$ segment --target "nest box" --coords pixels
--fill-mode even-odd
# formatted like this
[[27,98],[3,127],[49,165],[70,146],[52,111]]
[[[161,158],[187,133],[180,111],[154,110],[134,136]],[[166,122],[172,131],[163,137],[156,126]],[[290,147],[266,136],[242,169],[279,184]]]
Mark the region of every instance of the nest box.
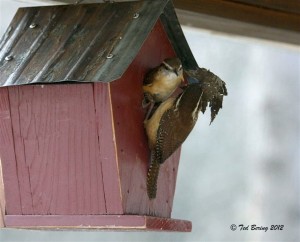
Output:
[[0,43],[0,155],[2,170],[0,177],[1,207],[0,219],[5,227],[30,228],[71,228],[159,230],[191,231],[190,221],[171,219],[171,215],[180,151],[176,151],[162,166],[158,182],[157,198],[153,200],[148,199],[146,187],[147,170],[149,162],[149,151],[143,123],[145,112],[142,108],[142,83],[145,73],[169,57],[178,56],[182,61],[184,68],[191,69],[197,65],[181,30],[172,3],[168,0],[73,5],[21,8],[16,14]]

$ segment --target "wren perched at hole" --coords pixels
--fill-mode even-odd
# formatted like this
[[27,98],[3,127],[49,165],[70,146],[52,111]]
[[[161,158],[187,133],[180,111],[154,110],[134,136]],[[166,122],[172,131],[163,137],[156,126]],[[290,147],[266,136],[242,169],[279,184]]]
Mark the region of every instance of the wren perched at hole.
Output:
[[164,101],[171,96],[174,92],[184,81],[182,65],[180,59],[175,57],[176,58],[169,58],[164,60],[160,65],[149,71],[146,75],[144,79],[143,86],[144,95],[143,106],[144,108],[149,106],[147,114],[145,120],[147,120],[150,116],[154,106],[156,104]]

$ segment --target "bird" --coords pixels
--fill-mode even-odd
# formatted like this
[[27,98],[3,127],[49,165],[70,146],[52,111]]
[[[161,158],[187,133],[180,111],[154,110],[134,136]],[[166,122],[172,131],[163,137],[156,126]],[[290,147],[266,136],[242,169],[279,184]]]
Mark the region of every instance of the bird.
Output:
[[183,91],[183,92],[176,97],[171,97],[160,104],[150,119],[145,121],[144,124],[148,139],[149,147],[151,151],[150,165],[148,169],[147,180],[147,191],[149,199],[153,199],[156,197],[157,185],[157,181],[159,173],[160,165],[176,151],[189,135],[196,123],[199,111],[201,108],[201,100],[203,93],[202,87],[198,82],[187,86]]
[[144,121],[144,125],[148,139],[148,145],[151,152],[150,163],[147,175],[147,192],[150,200],[156,198],[157,186],[157,182],[159,173],[160,165],[164,163],[181,145],[186,139],[194,127],[198,118],[199,112],[200,110],[204,115],[207,105],[211,108],[211,124],[222,107],[223,101],[223,96],[227,95],[226,83],[217,76],[204,68],[197,67],[196,69],[188,70],[184,70],[184,75],[186,75],[189,83],[177,97],[169,97],[159,105],[153,114],[149,119]]
[[149,106],[147,114],[145,120],[149,118],[155,104],[163,102],[173,94],[175,90],[179,87],[181,83],[184,83],[183,71],[182,64],[179,58],[174,57],[172,58],[168,58],[163,61],[160,65],[154,68],[147,73],[143,81],[143,87],[144,97],[142,105],[144,109]]

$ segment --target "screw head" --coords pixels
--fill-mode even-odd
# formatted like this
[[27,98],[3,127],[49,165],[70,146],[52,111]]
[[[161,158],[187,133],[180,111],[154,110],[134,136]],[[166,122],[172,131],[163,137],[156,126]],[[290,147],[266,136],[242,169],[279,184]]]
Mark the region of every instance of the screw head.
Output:
[[28,27],[32,29],[37,27],[37,24],[35,23],[33,23]]
[[135,19],[139,18],[139,13],[134,13],[133,18]]
[[9,61],[13,59],[13,56],[9,55],[10,56],[6,56],[5,59],[7,61]]
[[114,55],[111,53],[107,55],[106,58],[108,59],[112,59]]

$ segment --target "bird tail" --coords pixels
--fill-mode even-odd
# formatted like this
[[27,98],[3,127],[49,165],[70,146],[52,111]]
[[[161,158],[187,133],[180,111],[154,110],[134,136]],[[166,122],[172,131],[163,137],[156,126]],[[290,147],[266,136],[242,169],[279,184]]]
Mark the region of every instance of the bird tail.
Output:
[[160,165],[159,163],[154,161],[153,163],[152,161],[148,170],[147,179],[147,191],[149,199],[153,199],[156,198],[157,187],[157,183],[159,172]]

